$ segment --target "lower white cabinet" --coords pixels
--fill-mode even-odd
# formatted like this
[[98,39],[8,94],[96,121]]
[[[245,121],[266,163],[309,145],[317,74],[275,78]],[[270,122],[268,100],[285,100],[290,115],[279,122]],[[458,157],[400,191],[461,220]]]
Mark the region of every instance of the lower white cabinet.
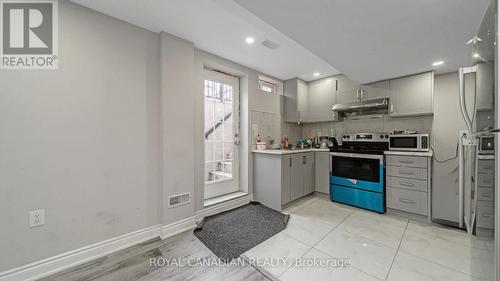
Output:
[[321,151],[319,152],[315,152],[315,191],[320,193],[329,194],[330,182],[330,174],[329,176],[330,171],[329,166],[330,168],[330,156],[329,152],[325,151]]
[[495,192],[494,178],[495,168],[494,160],[486,159],[482,159],[478,157],[476,176],[476,190],[475,196],[477,196],[476,229],[477,236],[491,236],[494,229],[495,214],[494,210],[495,206],[494,200]]
[[386,204],[388,208],[413,213],[430,217],[430,190],[431,158],[422,156],[414,156],[386,155]]
[[301,197],[314,192],[315,183],[315,152],[299,152],[301,153],[279,154],[254,153],[253,160],[253,177],[254,199],[268,207],[281,211],[282,206]]

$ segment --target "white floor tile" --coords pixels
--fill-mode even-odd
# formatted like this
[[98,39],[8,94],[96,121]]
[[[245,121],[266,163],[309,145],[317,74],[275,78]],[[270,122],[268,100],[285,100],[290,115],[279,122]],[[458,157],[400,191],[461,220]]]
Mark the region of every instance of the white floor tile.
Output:
[[320,200],[320,198],[315,196],[307,196],[307,197],[300,199],[296,200],[298,201],[293,202],[284,209],[283,208],[283,213],[291,214],[309,205],[318,200]]
[[329,233],[334,227],[320,220],[310,217],[305,217],[298,214],[291,214],[290,219],[286,228],[283,233],[287,234],[296,239],[312,247]]
[[441,281],[445,280],[454,281],[479,281],[479,279],[474,278],[469,275],[450,269],[428,261],[400,251],[397,255],[388,277],[387,281],[399,281],[403,280],[408,281]]
[[468,247],[446,240],[446,238],[442,238],[418,232],[407,230],[404,235],[400,250],[428,260],[443,266],[454,269],[473,276],[485,279],[493,279],[493,257],[492,252],[486,250]]
[[397,249],[391,248],[372,240],[367,239],[361,236],[338,229],[335,229],[316,245],[315,248],[328,254],[336,258],[343,258],[351,260],[353,266],[365,272],[382,280],[386,278],[388,272],[395,256]]
[[392,248],[398,248],[400,242],[403,236],[406,226],[406,222],[401,222],[392,218],[381,215],[373,215],[361,214],[356,212],[347,218],[345,222],[340,225],[339,228],[349,232],[354,233],[369,239],[374,240]]
[[336,226],[344,221],[353,211],[349,209],[327,201],[322,200],[318,200],[294,213],[306,218],[317,219],[322,221],[332,226]]
[[[313,280],[317,281],[330,280],[353,281],[377,281],[379,280],[351,266],[346,268],[338,267],[324,267],[314,266],[310,267],[293,265],[281,276],[280,280],[285,281],[296,281]],[[327,259],[331,261],[332,257],[313,249],[301,258],[304,260],[315,260]]]
[[488,239],[484,238],[476,238],[478,237],[468,235],[465,231],[461,231],[461,230],[442,227],[436,225],[432,225],[426,224],[411,221],[408,225],[408,230],[430,235],[434,237],[439,240],[443,240],[452,242],[460,244],[467,247],[473,247],[481,249],[487,249],[492,244],[488,244]]
[[[304,244],[283,233],[279,233],[248,251],[242,255],[247,261],[252,259],[256,262],[263,266],[258,270],[263,270],[275,277],[278,277],[285,272],[288,267],[294,262],[294,259],[300,257],[306,253],[311,247]],[[263,265],[266,258],[269,263],[272,262],[275,264],[269,266]],[[286,264],[282,263],[285,258]]]

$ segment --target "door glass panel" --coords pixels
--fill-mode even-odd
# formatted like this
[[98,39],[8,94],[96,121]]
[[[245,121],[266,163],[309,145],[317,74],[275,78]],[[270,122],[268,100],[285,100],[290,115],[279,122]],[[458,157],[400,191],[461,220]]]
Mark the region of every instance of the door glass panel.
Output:
[[350,157],[336,157],[332,157],[332,175],[338,177],[357,180],[373,182],[380,182],[379,164],[379,160],[375,159],[352,158]]
[[233,177],[232,172],[234,144],[233,143],[233,124],[232,120],[233,108],[233,87],[216,81],[205,80],[205,170],[205,182],[211,182],[232,179]]

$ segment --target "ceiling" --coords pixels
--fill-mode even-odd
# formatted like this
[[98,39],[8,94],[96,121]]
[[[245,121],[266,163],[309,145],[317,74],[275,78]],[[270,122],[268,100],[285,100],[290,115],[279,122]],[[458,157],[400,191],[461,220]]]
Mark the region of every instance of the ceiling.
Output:
[[[272,0],[235,0],[240,5],[244,7],[354,80],[361,83],[371,82],[435,69],[437,73],[456,71],[458,67],[470,65],[472,52],[471,47],[464,44],[475,35],[490,0],[423,0],[413,1],[391,0]],[[432,62],[444,59],[444,64],[438,67],[433,67]]]
[[[164,31],[190,41],[198,48],[283,80],[295,77],[299,77],[307,81],[340,73],[337,70],[307,49],[300,45],[231,0],[96,0],[71,0],[73,2],[155,32]],[[280,46],[276,49],[272,50],[260,44],[265,40],[270,40]],[[255,43],[251,45],[244,42],[247,36],[255,37]],[[317,77],[313,77],[314,72],[322,73]]]

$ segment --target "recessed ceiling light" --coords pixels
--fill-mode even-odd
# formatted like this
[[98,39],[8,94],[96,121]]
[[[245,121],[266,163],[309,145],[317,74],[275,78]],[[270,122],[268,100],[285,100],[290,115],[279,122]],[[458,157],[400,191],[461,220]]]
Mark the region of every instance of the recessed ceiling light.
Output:
[[315,72],[314,74],[313,72],[313,76],[317,77],[318,76],[321,74],[319,72]]
[[437,61],[433,63],[432,62],[432,66],[439,66],[444,64],[444,61],[442,60],[438,60],[440,61]]
[[247,37],[245,40],[246,43],[249,44],[253,44],[255,42],[255,38],[251,37]]

